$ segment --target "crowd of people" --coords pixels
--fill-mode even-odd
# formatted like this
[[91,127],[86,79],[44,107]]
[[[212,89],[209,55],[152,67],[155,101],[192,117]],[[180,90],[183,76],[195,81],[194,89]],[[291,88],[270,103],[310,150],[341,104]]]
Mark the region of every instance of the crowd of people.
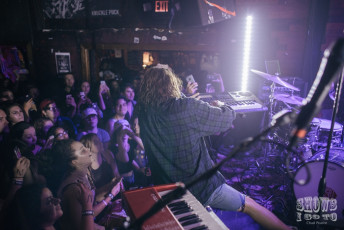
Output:
[[[103,221],[103,217],[112,212],[121,192],[136,188],[182,181],[187,183],[214,165],[208,151],[203,137],[228,130],[235,117],[235,112],[217,101],[211,105],[198,100],[198,85],[194,80],[183,84],[168,66],[159,64],[146,70],[139,82],[119,82],[112,79],[95,83],[84,81],[77,85],[71,72],[60,77],[64,85],[44,94],[36,84],[26,83],[23,88],[5,78],[1,79],[0,92],[0,159],[1,187],[0,228],[9,229],[100,229],[118,227],[122,221]],[[223,176],[219,173],[189,189],[194,196],[204,204],[227,210],[246,212],[265,227],[272,229],[286,229],[285,225],[272,214],[249,198],[225,184]]]
[[102,229],[100,217],[104,216],[113,202],[120,198],[121,191],[152,185],[150,172],[141,138],[137,115],[134,110],[136,104],[135,97],[135,88],[131,81],[119,82],[112,79],[95,83],[84,81],[77,85],[72,72],[59,76],[62,85],[55,85],[50,92],[46,92],[37,85],[27,81],[21,81],[13,82],[1,76],[0,83],[0,171],[1,175],[0,184],[0,229],[52,229],[56,227],[60,229]]

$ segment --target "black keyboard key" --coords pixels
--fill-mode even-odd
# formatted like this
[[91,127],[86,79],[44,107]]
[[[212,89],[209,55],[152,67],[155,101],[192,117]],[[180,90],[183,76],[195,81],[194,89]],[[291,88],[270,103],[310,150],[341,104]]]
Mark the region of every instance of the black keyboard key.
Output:
[[166,206],[170,207],[173,207],[182,205],[187,204],[185,201],[181,201],[177,202],[171,203]]
[[178,219],[179,222],[187,221],[188,220],[198,217],[196,214],[190,214],[192,215],[185,216]]
[[189,206],[188,205],[184,205],[182,206],[178,206],[170,208],[170,209],[172,212],[187,208],[189,208]]
[[204,230],[208,229],[208,227],[204,225],[200,225],[202,226],[198,226],[190,229],[191,230]]
[[202,220],[198,218],[194,219],[193,219],[182,223],[182,226],[185,226],[197,223],[201,222]]
[[194,209],[188,208],[184,208],[186,209],[183,209],[173,212],[174,215],[178,215],[183,214],[189,212],[190,212]]

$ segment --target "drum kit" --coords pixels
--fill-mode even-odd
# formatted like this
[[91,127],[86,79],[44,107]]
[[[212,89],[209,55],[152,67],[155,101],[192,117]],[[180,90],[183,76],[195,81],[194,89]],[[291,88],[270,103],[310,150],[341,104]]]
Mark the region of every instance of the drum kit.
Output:
[[[330,131],[331,125],[331,120],[319,118],[314,118],[309,126],[307,134],[304,140],[300,141],[297,150],[302,160],[297,160],[296,167],[292,169],[295,176],[294,180],[301,181],[309,180],[307,184],[303,185],[294,182],[293,185],[294,194],[297,200],[309,197],[317,197],[318,193],[318,186],[322,173],[324,162],[324,158]],[[344,177],[344,149],[342,145],[343,129],[343,125],[335,121],[329,154],[329,158],[326,189],[324,196],[330,199],[336,199],[337,204],[336,209],[331,214],[333,218],[337,218],[336,221],[327,221],[331,225],[344,227],[344,185],[337,180]],[[303,105],[306,101],[302,97],[295,95],[300,89],[289,83],[283,80],[277,75],[273,75],[255,70],[250,70],[254,73],[272,83],[270,87],[269,104],[269,122],[271,122],[273,115],[282,110],[299,111],[299,107]],[[290,124],[288,127],[278,127],[270,137],[285,146],[289,144],[289,136],[292,128]],[[284,87],[283,93],[275,93],[275,85]],[[300,216],[305,217],[304,211]]]
[[[302,106],[304,102],[304,98],[293,94],[300,91],[300,89],[289,83],[283,80],[277,75],[273,75],[256,70],[250,70],[254,73],[268,81],[272,83],[270,87],[269,104],[268,106],[269,110],[269,122],[271,122],[273,115],[277,113],[282,110],[296,111],[297,113],[299,110],[299,106]],[[302,146],[305,149],[311,149],[315,152],[322,149],[326,147],[329,133],[331,125],[331,120],[324,119],[320,118],[314,118],[311,123],[309,127],[308,132]],[[336,122],[334,127],[331,145],[331,147],[341,147],[342,143],[342,137],[343,125]],[[289,139],[289,135],[291,131],[292,126],[285,128],[277,128],[276,134],[275,132],[273,136],[276,137],[279,142],[284,142],[284,144],[288,144]],[[283,93],[275,93],[275,85],[277,84],[283,87],[288,89],[290,92],[290,94],[286,93],[285,89]]]

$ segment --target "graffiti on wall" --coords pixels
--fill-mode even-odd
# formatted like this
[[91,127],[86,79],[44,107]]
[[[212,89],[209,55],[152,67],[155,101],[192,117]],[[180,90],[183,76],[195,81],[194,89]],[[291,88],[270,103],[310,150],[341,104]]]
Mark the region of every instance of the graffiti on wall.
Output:
[[85,15],[85,0],[45,0],[43,10],[44,14],[47,18],[54,19],[70,19],[80,17]]

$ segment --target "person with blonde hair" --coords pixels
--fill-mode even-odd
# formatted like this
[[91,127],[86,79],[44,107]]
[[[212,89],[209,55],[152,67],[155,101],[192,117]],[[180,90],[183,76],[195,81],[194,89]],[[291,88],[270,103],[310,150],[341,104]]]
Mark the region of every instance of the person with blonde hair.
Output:
[[[138,108],[142,138],[148,157],[154,184],[164,184],[178,182],[188,183],[203,174],[214,166],[205,144],[204,137],[220,132],[225,131],[230,128],[235,117],[235,112],[229,107],[218,101],[214,101],[210,104],[191,97],[186,97],[181,93],[182,85],[181,81],[168,66],[159,64],[147,70],[140,85]],[[218,170],[214,175],[197,183],[188,189],[202,204],[217,208],[232,211],[241,211],[248,214],[266,229],[289,229],[273,213],[258,204],[253,200],[226,184],[225,179]]]

